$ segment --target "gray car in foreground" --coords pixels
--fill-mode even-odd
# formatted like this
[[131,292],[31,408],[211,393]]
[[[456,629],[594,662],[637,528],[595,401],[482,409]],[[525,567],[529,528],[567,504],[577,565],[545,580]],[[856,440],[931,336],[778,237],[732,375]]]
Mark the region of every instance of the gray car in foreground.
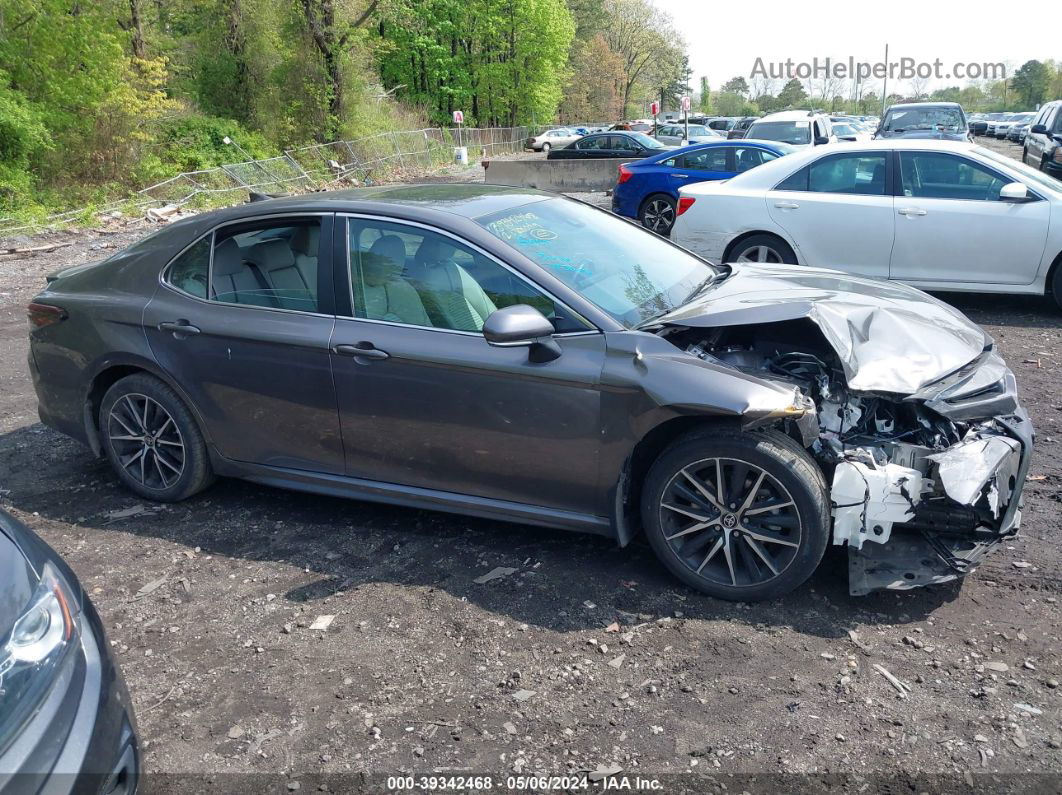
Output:
[[188,498],[222,475],[314,492],[603,534],[625,545],[642,530],[663,563],[685,583],[719,597],[748,600],[776,597],[801,584],[818,565],[829,542],[848,547],[851,591],[911,587],[958,578],[1018,528],[1020,494],[1030,460],[1033,429],[1016,399],[1015,380],[985,334],[954,309],[914,289],[821,270],[766,264],[715,266],[621,218],[573,200],[532,190],[476,185],[386,187],[259,201],[173,223],[103,263],[61,271],[31,305],[31,365],[42,420],[107,457],[121,481],[141,497],[170,501]]
[[138,784],[139,758],[130,702],[122,679],[112,659],[99,617],[65,562],[32,531],[0,509],[0,794],[21,795],[35,793],[89,793],[103,795],[133,795]]

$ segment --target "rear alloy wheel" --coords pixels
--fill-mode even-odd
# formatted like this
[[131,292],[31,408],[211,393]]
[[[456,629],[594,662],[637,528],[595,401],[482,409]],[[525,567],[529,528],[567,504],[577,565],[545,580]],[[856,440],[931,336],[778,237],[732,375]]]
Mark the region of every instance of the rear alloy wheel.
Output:
[[542,145],[542,152],[548,154],[551,148],[551,144],[547,142]]
[[157,379],[147,374],[138,374],[121,379],[108,390],[102,400],[99,419],[101,446],[116,473],[126,487],[142,497],[160,501],[179,501],[203,489],[213,481],[205,443],[191,413],[173,390]]
[[640,212],[640,221],[644,227],[661,235],[668,235],[674,225],[676,218],[676,204],[670,197],[662,195],[656,195],[649,198],[643,205]]
[[803,449],[785,435],[776,432],[746,433],[723,432],[687,438],[665,451],[651,469],[643,495],[643,523],[654,551],[665,565],[686,584],[719,598],[747,601],[774,598],[793,590],[808,578],[820,562],[826,546],[829,525],[828,500],[825,482],[819,469]]
[[790,246],[779,238],[772,235],[763,234],[751,236],[734,247],[728,262],[747,263],[780,263],[797,264],[795,255]]

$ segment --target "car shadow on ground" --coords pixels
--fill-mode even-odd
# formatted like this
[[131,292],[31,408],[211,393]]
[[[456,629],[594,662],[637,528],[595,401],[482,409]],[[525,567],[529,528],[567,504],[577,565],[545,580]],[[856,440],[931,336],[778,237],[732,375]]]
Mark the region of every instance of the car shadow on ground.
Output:
[[1043,296],[1024,295],[952,293],[933,293],[934,297],[949,304],[969,316],[971,320],[980,324],[999,324],[1032,328],[1062,328],[1062,312],[1052,300]]
[[[282,595],[292,602],[313,602],[379,582],[443,591],[512,620],[561,632],[599,629],[615,619],[626,625],[678,615],[688,619],[731,620],[757,625],[786,626],[815,637],[836,638],[864,624],[918,622],[959,595],[959,584],[857,597],[847,595],[846,554],[832,547],[811,581],[783,599],[751,605],[713,599],[683,586],[660,565],[642,538],[623,550],[607,538],[289,491],[226,479],[188,501],[160,507],[142,501],[120,486],[105,461],[96,459],[76,442],[38,424],[0,435],[0,471],[11,473],[0,484],[3,506],[18,509],[63,551],[62,539],[84,539],[110,559],[128,557],[130,576],[139,571],[135,562],[156,539],[207,555],[250,562],[279,563],[296,571],[271,570],[282,581],[302,580]],[[499,566],[513,571],[486,584],[474,580]],[[142,505],[148,512],[115,519],[113,513]],[[172,551],[163,547],[151,561],[172,557]]]

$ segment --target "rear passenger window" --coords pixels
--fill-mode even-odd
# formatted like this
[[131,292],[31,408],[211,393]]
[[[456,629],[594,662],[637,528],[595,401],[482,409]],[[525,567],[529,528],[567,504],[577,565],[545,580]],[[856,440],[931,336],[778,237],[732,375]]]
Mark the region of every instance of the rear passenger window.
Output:
[[727,172],[727,149],[723,147],[713,147],[685,155],[682,161],[684,168],[702,171]]
[[776,186],[774,190],[785,191],[808,191],[808,179],[809,167],[804,167],[788,177]]
[[210,280],[211,300],[233,304],[309,312],[319,312],[317,287],[320,219],[285,219],[281,222],[273,221],[267,226],[224,228],[215,233],[213,256]]

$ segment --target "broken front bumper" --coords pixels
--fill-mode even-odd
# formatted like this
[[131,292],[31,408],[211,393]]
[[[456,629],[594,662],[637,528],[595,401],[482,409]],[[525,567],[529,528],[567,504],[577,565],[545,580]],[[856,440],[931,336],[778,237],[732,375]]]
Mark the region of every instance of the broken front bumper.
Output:
[[844,448],[834,470],[832,490],[833,542],[848,546],[850,591],[855,596],[882,589],[907,589],[953,580],[971,572],[997,544],[1018,532],[1021,518],[1021,495],[1031,461],[1034,433],[1029,417],[1018,402],[1014,376],[997,354],[989,350],[967,367],[907,398],[906,403],[923,406],[930,414],[917,409],[927,427],[940,420],[960,432],[950,446],[925,447],[900,441],[898,436]]

